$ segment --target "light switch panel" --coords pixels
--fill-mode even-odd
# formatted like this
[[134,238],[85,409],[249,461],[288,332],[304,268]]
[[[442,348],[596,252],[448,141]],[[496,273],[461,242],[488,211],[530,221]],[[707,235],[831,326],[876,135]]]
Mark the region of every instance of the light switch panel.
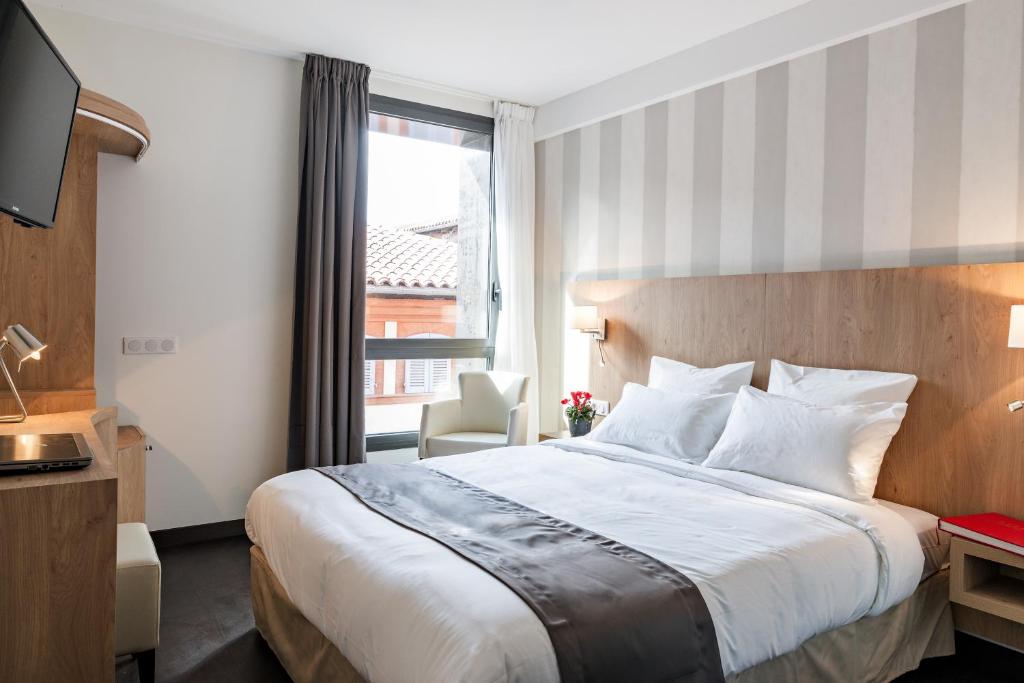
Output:
[[610,410],[610,406],[609,401],[603,400],[592,399],[596,415],[601,416],[607,416]]
[[156,354],[175,354],[177,351],[178,342],[176,337],[125,337],[123,340],[123,355]]

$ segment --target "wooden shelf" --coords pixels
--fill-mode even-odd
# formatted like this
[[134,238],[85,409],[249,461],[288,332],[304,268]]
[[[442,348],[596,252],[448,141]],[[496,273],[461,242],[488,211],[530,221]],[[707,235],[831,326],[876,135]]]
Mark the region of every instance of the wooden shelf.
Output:
[[[51,413],[63,413],[96,408],[96,394],[94,389],[20,389],[19,393],[30,416]],[[0,414],[6,415],[18,412],[18,407],[11,393],[5,390],[0,390]]]
[[140,114],[122,103],[90,90],[83,88],[80,92],[76,113],[75,127],[76,133],[82,133],[97,138],[99,151],[109,153],[134,157],[138,162],[149,148],[151,137],[148,126]]
[[1024,583],[1021,579],[1000,575],[996,575],[971,589],[971,593],[982,600],[990,601],[1005,605],[1009,604],[1021,606],[1024,610]]

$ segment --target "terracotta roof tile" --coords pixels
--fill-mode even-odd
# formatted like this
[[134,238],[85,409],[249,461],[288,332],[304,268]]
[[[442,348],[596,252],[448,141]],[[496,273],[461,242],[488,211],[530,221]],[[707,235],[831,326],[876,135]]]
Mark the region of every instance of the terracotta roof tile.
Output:
[[368,286],[455,289],[457,285],[457,244],[455,240],[430,237],[416,233],[408,227],[396,228],[369,226],[367,230],[367,282]]

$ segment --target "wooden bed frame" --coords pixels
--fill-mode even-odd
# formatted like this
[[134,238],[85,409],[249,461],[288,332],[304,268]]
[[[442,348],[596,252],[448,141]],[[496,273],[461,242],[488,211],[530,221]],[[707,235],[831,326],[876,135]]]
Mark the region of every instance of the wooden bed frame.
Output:
[[[596,396],[616,401],[626,381],[646,383],[650,356],[659,355],[705,367],[755,359],[754,385],[765,388],[772,357],[801,365],[911,372],[919,377],[903,427],[888,451],[876,495],[944,516],[992,510],[1024,517],[1020,483],[1024,477],[1024,415],[1009,414],[1006,403],[1024,396],[1024,351],[1006,348],[1010,306],[1024,299],[1024,263],[1006,264],[573,283],[570,290],[576,304],[597,304],[600,316],[607,319],[606,367],[598,366],[596,349],[591,350],[590,389]],[[952,653],[946,571],[924,582],[911,598],[879,617],[867,618],[811,639],[798,650],[742,672],[734,681],[817,680],[886,680],[916,666],[922,657]],[[291,603],[259,547],[253,547],[253,605],[258,627],[295,680],[362,680],[348,661]],[[1006,627],[958,609],[956,619],[973,625],[969,631],[1000,641]],[[859,643],[851,650],[838,644]],[[877,663],[888,652],[889,662]]]

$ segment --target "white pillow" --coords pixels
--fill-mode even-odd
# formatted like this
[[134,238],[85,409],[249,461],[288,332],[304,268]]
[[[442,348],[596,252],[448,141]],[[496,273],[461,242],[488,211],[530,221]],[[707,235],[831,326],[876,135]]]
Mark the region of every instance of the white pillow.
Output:
[[884,455],[906,412],[906,403],[877,402],[838,406],[817,406],[794,399],[770,394],[751,387],[744,387],[739,393],[722,435],[704,463],[706,467],[742,471],[859,501],[867,501],[872,498]]
[[754,365],[753,361],[730,364],[712,368],[700,368],[681,362],[653,355],[651,360],[648,384],[651,388],[666,391],[677,391],[698,394],[712,394],[735,393],[742,387],[750,384]]
[[907,401],[917,382],[917,376],[909,374],[873,371],[829,369],[799,366],[772,359],[768,392],[801,400],[818,405],[842,405],[864,402],[883,402],[902,403]]
[[735,394],[702,395],[660,391],[629,382],[624,388],[621,400],[605,419],[591,432],[590,438],[602,442],[623,445],[648,453],[670,457],[694,463],[702,462],[720,437],[735,399]]

